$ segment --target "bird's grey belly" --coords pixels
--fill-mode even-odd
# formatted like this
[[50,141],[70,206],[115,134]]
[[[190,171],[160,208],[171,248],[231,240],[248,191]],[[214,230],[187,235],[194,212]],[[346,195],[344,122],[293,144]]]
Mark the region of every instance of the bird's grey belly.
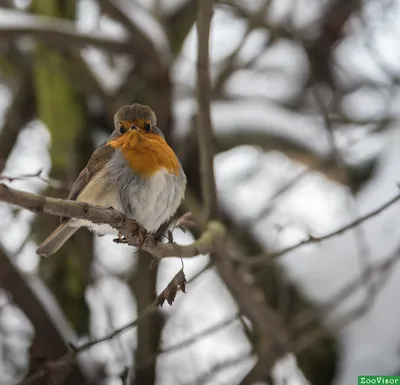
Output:
[[150,178],[144,179],[136,176],[120,191],[120,204],[122,211],[129,217],[136,220],[149,232],[154,232],[176,212],[184,196],[185,184],[185,180],[182,172],[177,176],[170,174],[164,169],[159,171]]

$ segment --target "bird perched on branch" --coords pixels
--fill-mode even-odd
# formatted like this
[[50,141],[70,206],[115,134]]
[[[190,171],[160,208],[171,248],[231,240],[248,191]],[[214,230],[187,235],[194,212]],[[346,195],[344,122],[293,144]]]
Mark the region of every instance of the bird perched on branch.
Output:
[[[128,217],[137,221],[148,233],[153,233],[164,223],[172,217],[178,208],[183,198],[186,186],[186,177],[177,156],[167,143],[162,133],[156,124],[156,117],[154,113],[149,107],[138,104],[122,106],[114,116],[114,122],[115,128],[107,142],[95,151],[73,185],[69,195],[67,199],[107,207],[111,207],[123,213]],[[37,254],[48,256],[53,254],[81,227],[86,227],[100,235],[107,234],[116,234],[116,230],[106,224],[96,224],[83,220],[67,218],[62,218],[60,224],[37,249]]]

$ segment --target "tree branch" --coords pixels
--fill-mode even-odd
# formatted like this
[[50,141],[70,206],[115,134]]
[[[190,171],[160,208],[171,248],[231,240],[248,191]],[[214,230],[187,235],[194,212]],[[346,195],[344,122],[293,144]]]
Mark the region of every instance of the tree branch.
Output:
[[15,24],[9,23],[0,23],[0,38],[7,41],[25,36],[29,36],[37,39],[56,48],[69,48],[74,44],[81,46],[92,45],[113,53],[121,53],[132,54],[132,43],[118,37],[107,36],[106,34],[81,32],[77,30],[74,23],[66,20],[42,16],[34,16],[15,11],[7,11],[5,17],[9,13],[13,16],[20,16],[20,20],[15,22]]
[[163,67],[164,67],[159,54],[152,40],[145,35],[126,14],[126,12],[117,5],[114,0],[101,0],[100,3],[102,10],[117,21],[123,25],[130,35],[133,43],[139,56],[145,60],[147,64],[146,71],[149,71],[149,65],[154,67],[153,71],[155,75],[159,71],[163,72]]
[[[138,326],[139,321],[152,314],[157,310],[155,303],[151,303],[144,308],[137,317],[137,318],[117,329],[107,334],[103,337],[93,340],[79,346],[69,344],[71,349],[61,357],[55,360],[50,360],[45,363],[47,369],[43,368],[17,385],[25,385],[34,384],[51,370],[56,370],[73,364],[79,354],[101,343],[111,340],[125,331]],[[187,283],[191,283],[201,276],[210,266],[206,266],[193,276]]]
[[[51,360],[58,358],[67,354],[69,350],[68,346],[65,342],[65,338],[68,333],[64,329],[62,333],[59,322],[57,326],[56,318],[45,306],[38,292],[43,294],[43,290],[36,291],[37,282],[26,279],[12,262],[2,244],[0,242],[0,278],[1,286],[11,294],[13,300],[19,307],[30,321],[34,327],[35,333],[31,349],[33,356],[38,359],[44,357]],[[70,380],[73,383],[80,383],[85,380],[84,372],[77,365],[72,368]],[[29,384],[38,384],[35,377]]]
[[[129,245],[136,246],[142,241],[138,233],[140,226],[137,222],[128,218],[122,213],[117,211],[112,208],[106,208],[85,203],[78,202],[46,197],[17,190],[0,183],[0,201],[19,206],[36,213],[42,213],[56,216],[90,220],[92,223],[106,223],[116,229],[126,238]],[[152,236],[146,236],[144,243],[141,248],[159,259],[176,256],[183,258],[190,258],[201,254],[205,254],[212,250],[215,240],[225,237],[225,229],[218,221],[211,221],[197,241],[190,245],[183,246],[173,243],[158,244]]]
[[213,0],[198,0],[197,22],[198,42],[197,71],[197,92],[198,112],[197,129],[200,157],[200,170],[202,182],[202,196],[206,221],[211,217],[218,218],[217,207],[218,207],[215,181],[213,163],[215,151],[215,141],[213,132],[210,112],[211,88],[209,70],[209,49],[210,27],[213,9]]
[[26,68],[21,75],[20,83],[18,89],[16,90],[14,98],[6,114],[4,124],[0,134],[0,173],[4,168],[5,164],[8,158],[11,153],[15,143],[21,130],[33,114],[33,102],[32,104],[33,97],[31,81],[31,72]]
[[293,251],[305,245],[314,244],[327,240],[343,233],[357,226],[381,213],[400,200],[400,193],[399,193],[377,208],[345,225],[332,232],[320,237],[309,236],[306,240],[301,241],[293,245],[274,253],[262,253],[253,257],[245,258],[235,256],[233,259],[238,262],[248,265],[268,264],[273,260],[283,255]]
[[247,316],[253,325],[256,344],[257,360],[254,366],[239,385],[249,385],[262,380],[267,376],[278,358],[293,349],[291,335],[289,327],[279,314],[265,303],[265,299],[263,293],[247,280],[235,267],[231,259],[232,253],[229,253],[229,245],[219,242],[211,255],[221,277],[227,286],[243,314]]

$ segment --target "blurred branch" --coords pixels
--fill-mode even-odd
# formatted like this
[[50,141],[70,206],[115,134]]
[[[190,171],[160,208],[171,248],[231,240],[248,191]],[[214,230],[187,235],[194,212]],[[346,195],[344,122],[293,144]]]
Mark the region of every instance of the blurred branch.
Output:
[[173,345],[162,348],[159,353],[162,354],[170,353],[187,347],[203,338],[208,336],[221,330],[232,324],[237,320],[238,320],[239,314],[237,313],[232,316],[223,320],[192,336],[184,340]]
[[[52,318],[43,302],[36,293],[34,289],[11,261],[3,246],[0,243],[0,285],[12,295],[13,300],[25,314],[34,327],[35,333],[31,349],[33,356],[39,360],[44,357],[47,359],[55,359],[68,353],[69,349],[64,337],[60,332],[56,321]],[[84,381],[85,377],[77,365],[72,371],[69,383],[79,384]],[[39,384],[34,381],[30,381],[29,384]]]
[[12,183],[10,182],[25,180],[30,179],[32,178],[37,179],[45,183],[52,188],[58,190],[64,190],[68,192],[69,192],[71,187],[64,183],[60,181],[53,178],[46,178],[42,176],[43,170],[44,169],[41,169],[34,173],[21,174],[16,176],[9,176],[1,174],[0,175],[0,181],[6,181]]
[[223,95],[223,89],[225,85],[230,77],[235,71],[239,69],[238,67],[237,60],[239,54],[247,40],[247,38],[252,30],[249,26],[240,42],[237,46],[235,50],[223,61],[222,67],[219,72],[214,84],[212,91],[212,95],[214,99],[221,98]]
[[213,366],[195,380],[183,385],[203,385],[208,383],[212,380],[214,376],[218,374],[222,371],[236,366],[242,363],[246,360],[251,359],[251,352],[247,353],[241,354],[236,357],[231,358],[227,358],[220,362],[213,364]]
[[[49,371],[63,369],[61,368],[69,367],[76,359],[79,354],[86,351],[95,346],[104,342],[106,342],[120,335],[120,334],[137,326],[140,321],[156,312],[157,308],[155,302],[146,306],[139,314],[136,319],[113,331],[100,338],[88,342],[79,346],[69,343],[70,350],[60,358],[53,360],[48,360],[46,363],[46,368],[42,369],[18,384],[19,385],[25,385],[36,384],[36,381],[47,375]],[[189,280],[188,283],[194,282],[198,278],[206,271],[208,270],[209,266],[206,266],[202,269]]]
[[165,20],[168,31],[171,48],[172,52],[175,56],[179,53],[182,46],[195,21],[196,17],[196,10],[197,0],[185,0],[182,5],[174,10]]
[[[275,323],[271,323],[271,335],[266,328],[270,323],[269,317],[264,318],[265,312],[269,314],[274,307],[274,300],[280,287],[279,283],[283,278],[275,264],[267,266],[267,272],[262,283],[256,282],[252,274],[248,274],[248,269],[238,268],[237,264],[231,261],[239,255],[245,255],[250,252],[255,253],[263,250],[246,227],[242,227],[241,223],[237,223],[226,213],[224,217],[224,222],[229,230],[225,246],[221,245],[221,253],[217,257],[211,252],[211,259],[239,307],[240,311],[251,323],[252,334],[247,336],[259,358],[257,366],[253,372],[261,379],[273,362],[285,348],[283,339],[272,354],[271,348],[276,348],[274,327]],[[307,353],[301,354],[299,358],[303,364],[309,378],[331,380],[335,364],[330,361],[336,357],[332,340],[326,336],[330,332],[324,331],[323,336]],[[184,203],[185,209],[193,213],[195,220],[201,215],[201,206],[199,201],[188,187]],[[293,301],[295,305],[292,313],[304,308],[310,309],[311,305],[304,300],[293,287]],[[279,335],[291,335],[292,330],[286,330],[286,321],[273,309],[272,313],[278,315],[278,323],[283,330],[279,329]],[[317,321],[314,325],[315,329],[323,328]],[[225,259],[225,265],[218,263],[219,256],[221,260]],[[286,349],[290,350],[291,345],[287,344]],[[257,316],[259,311],[262,314],[260,318]],[[310,363],[310,357],[314,360]]]
[[[227,0],[221,0],[217,3],[230,8],[236,16],[250,22],[254,29],[259,29],[263,28],[269,31],[273,37],[278,36],[282,38],[286,38],[300,40],[300,36],[295,33],[297,32],[291,30],[285,26],[281,26],[276,23],[275,24],[266,18],[265,12],[259,12],[259,8],[256,11],[252,10],[245,6],[243,2]],[[269,2],[265,2],[267,6]]]
[[304,41],[304,45],[310,62],[311,72],[318,83],[323,83],[329,85],[333,90],[335,87],[334,75],[333,68],[333,51],[335,46],[344,35],[344,27],[353,13],[359,9],[361,2],[360,0],[334,0],[329,3],[319,21],[320,27],[319,35],[317,39],[313,41]]
[[137,246],[143,242],[141,249],[148,252],[158,259],[169,257],[178,256],[182,258],[188,258],[207,253],[212,249],[215,241],[225,236],[225,231],[223,227],[219,222],[211,221],[199,239],[192,244],[184,246],[173,243],[157,244],[156,240],[149,235],[145,236],[144,243],[139,234],[140,226],[137,222],[128,218],[123,214],[111,208],[106,208],[85,203],[46,197],[17,190],[9,187],[0,183],[0,201],[19,206],[36,213],[42,213],[56,216],[89,220],[94,223],[106,223],[119,231],[121,235],[125,236],[128,243],[133,246]]
[[310,65],[317,81],[328,85],[334,89],[334,78],[332,64],[332,52],[336,44],[343,36],[344,26],[350,18],[353,13],[359,9],[361,3],[360,0],[335,0],[329,2],[323,14],[318,21],[319,27],[319,33],[317,38],[311,39],[307,38],[307,31],[299,29],[295,30],[292,25],[288,24],[279,25],[278,23],[271,22],[270,18],[261,13],[248,10],[241,2],[225,1],[219,1],[219,4],[223,4],[230,7],[237,16],[245,20],[250,20],[254,28],[261,28],[267,30],[273,37],[286,38],[302,44],[305,48],[310,61]]
[[293,251],[305,245],[313,244],[322,242],[329,239],[341,234],[353,228],[374,217],[387,209],[400,200],[400,193],[399,193],[390,199],[374,210],[356,219],[344,226],[332,232],[320,237],[315,237],[311,235],[306,239],[293,245],[274,253],[262,253],[256,256],[247,258],[235,257],[234,259],[239,262],[247,265],[268,264],[273,260],[283,255]]
[[[314,83],[312,87],[313,94],[318,108],[322,116],[324,124],[324,127],[328,134],[331,147],[332,154],[338,168],[346,172],[346,168],[335,140],[334,133],[334,128],[331,120],[329,116],[329,113],[324,104],[323,98],[318,89],[318,84]],[[312,79],[313,78],[314,74],[311,74]]]
[[45,367],[23,381],[17,385],[28,385],[32,384],[36,381],[52,372],[68,367],[74,363],[77,355],[85,351],[98,344],[102,343],[111,339],[115,337],[125,331],[133,327],[137,326],[139,320],[148,315],[152,313],[154,308],[153,303],[144,310],[141,313],[135,320],[127,324],[122,327],[117,329],[103,337],[89,342],[77,347],[70,343],[70,351],[58,359],[45,361]]
[[268,200],[268,204],[263,207],[257,214],[255,217],[246,220],[246,224],[250,225],[258,222],[271,213],[275,206],[277,198],[283,194],[289,191],[299,183],[304,177],[310,173],[311,169],[306,169],[293,178],[293,179],[279,187],[273,195]]
[[32,100],[34,99],[32,90],[31,71],[26,68],[21,75],[20,82],[16,91],[14,97],[5,117],[3,126],[0,133],[0,173],[4,168],[7,160],[17,140],[19,134],[24,125],[27,123],[32,116],[34,111],[34,107]]
[[[247,282],[239,273],[230,259],[229,245],[221,241],[217,242],[210,255],[221,277],[227,286],[242,312],[250,319],[253,324],[257,338],[257,346],[258,360],[240,384],[247,385],[264,379],[267,375],[275,362],[276,358],[290,350],[290,333],[285,323],[277,313],[267,305],[261,292],[253,285]],[[202,194],[207,218],[211,215],[215,217],[217,213],[217,201],[215,181],[213,169],[213,160],[215,149],[210,112],[211,88],[208,68],[209,62],[208,53],[210,21],[211,23],[213,0],[199,0],[198,5],[197,25],[198,33],[197,82],[198,118],[197,128],[199,145]],[[275,349],[271,350],[272,345]]]
[[214,166],[215,142],[213,131],[210,111],[211,93],[211,89],[209,69],[209,50],[210,26],[213,10],[213,0],[198,0],[197,21],[196,21],[198,36],[197,75],[197,92],[198,114],[197,128],[200,160],[200,168],[202,187],[202,196],[204,208],[204,214],[205,220],[218,217],[218,210],[217,193],[214,174]]
[[[293,326],[298,329],[305,328],[320,314],[327,314],[335,309],[347,299],[357,292],[364,284],[364,282],[357,279],[352,279],[335,294],[323,304],[319,306],[316,312],[311,313],[307,311],[304,311],[296,315],[293,319]],[[377,281],[375,285],[379,290],[375,291],[373,297],[367,296],[366,301],[362,301],[362,303],[354,309],[348,312],[346,316],[348,320],[348,314],[352,314],[356,313],[360,317],[360,307],[364,313],[370,308],[379,291],[384,287],[383,282],[387,280],[390,273],[394,271],[394,266],[400,262],[400,247],[397,247],[390,255],[379,262],[369,267],[369,279]],[[345,325],[344,318],[332,322],[333,325]]]
[[[329,112],[324,103],[322,96],[319,91],[318,84],[313,84],[312,89],[316,102],[318,108],[323,118],[325,130],[328,132],[332,154],[338,168],[343,171],[343,174],[346,179],[346,183],[349,187],[350,192],[347,196],[347,207],[350,214],[354,219],[359,217],[359,212],[357,202],[355,198],[355,190],[351,182],[348,170],[344,162],[339,148],[336,143],[334,126],[329,116]],[[370,275],[371,253],[365,234],[362,228],[357,226],[355,229],[355,234],[358,257],[360,264],[360,271],[361,269],[360,280],[364,283],[370,297],[375,297],[377,288],[373,281],[369,279]],[[313,71],[311,73],[311,79],[315,80]]]
[[[244,46],[247,42],[247,39],[251,33],[258,27],[257,19],[261,17],[266,17],[270,5],[270,1],[261,2],[256,12],[248,15],[247,24],[247,28],[241,40],[232,53],[227,58],[223,60],[223,65],[214,82],[212,93],[214,99],[218,99],[224,96],[223,89],[227,82],[234,73],[236,71],[251,68],[256,63],[259,58],[259,54],[255,55],[246,62],[242,64],[239,64],[238,57]],[[272,35],[264,44],[264,48],[270,45],[274,42],[274,38]],[[265,75],[267,71],[263,69],[262,73]]]
[[[344,327],[357,319],[363,315],[372,307],[376,300],[379,293],[386,287],[385,284],[393,271],[394,271],[393,267],[400,261],[400,249],[398,246],[393,253],[383,261],[378,263],[371,267],[371,278],[373,274],[376,281],[376,287],[377,287],[372,296],[367,295],[363,301],[352,309],[347,310],[345,314],[332,322],[331,327],[333,331],[340,331]],[[311,330],[308,332],[303,332],[299,339],[297,340],[296,351],[305,350],[323,336],[323,330]],[[354,281],[342,289],[342,291],[332,298],[329,304],[336,307],[346,300],[353,293],[363,285],[363,281],[355,280]],[[312,322],[312,318],[309,316],[304,318],[304,314],[299,314],[299,318],[297,318],[297,327],[308,326],[306,321]]]
[[5,18],[9,12],[9,18],[16,16],[22,18],[14,24],[8,23],[0,24],[0,38],[8,41],[26,36],[34,38],[57,49],[70,49],[72,45],[84,46],[91,45],[109,52],[118,53],[132,54],[132,45],[125,38],[117,37],[112,37],[102,33],[92,33],[82,32],[77,29],[75,23],[62,19],[40,16],[34,16],[22,12],[14,11],[10,12],[2,10],[2,13],[6,12]]
[[[236,264],[232,260],[236,258],[235,256],[241,253],[243,249],[243,245],[239,243],[237,237],[230,235],[224,240],[217,240],[214,248],[210,255],[211,259],[228,289],[236,302],[242,314],[247,317],[252,324],[253,338],[251,341],[258,356],[256,364],[248,374],[241,385],[252,384],[258,380],[264,379],[278,357],[291,350],[291,333],[284,319],[266,303],[264,294],[247,275],[238,269]],[[189,189],[184,203],[193,214],[195,219],[201,215],[201,207],[198,201]]]
[[148,71],[152,67],[152,72],[155,76],[159,71],[163,72],[163,65],[154,43],[141,31],[129,17],[127,13],[116,4],[114,0],[100,0],[101,7],[104,12],[117,21],[127,30],[130,35],[130,41],[131,51],[135,50],[138,58],[147,62],[145,70]]
[[78,79],[77,82],[80,90],[90,99],[93,95],[93,94],[99,97],[103,105],[104,112],[106,116],[107,122],[112,122],[115,110],[117,109],[116,104],[110,93],[106,90],[93,72],[88,63],[84,59],[82,55],[74,52],[69,52],[73,60],[71,67],[68,67],[71,73],[71,80]]
[[253,324],[255,348],[257,355],[257,360],[255,364],[240,384],[241,385],[249,385],[262,380],[267,376],[277,358],[284,354],[292,349],[291,333],[286,323],[265,301],[263,293],[250,281],[246,278],[245,274],[241,274],[237,269],[232,261],[233,257],[233,246],[226,242],[225,244],[220,244],[211,255],[213,261],[221,277],[230,291],[231,294],[236,301],[240,310]]
[[370,176],[371,170],[371,161],[356,165],[346,164],[346,169],[348,174],[344,174],[343,169],[337,167],[335,160],[330,153],[323,155],[316,152],[308,144],[286,135],[273,132],[267,132],[246,127],[239,127],[231,126],[229,133],[221,132],[216,132],[217,151],[220,152],[229,150],[238,146],[247,145],[256,146],[261,148],[265,151],[277,151],[282,153],[294,161],[306,166],[311,170],[318,171],[330,180],[344,184],[350,179],[354,189],[359,188],[360,184]]

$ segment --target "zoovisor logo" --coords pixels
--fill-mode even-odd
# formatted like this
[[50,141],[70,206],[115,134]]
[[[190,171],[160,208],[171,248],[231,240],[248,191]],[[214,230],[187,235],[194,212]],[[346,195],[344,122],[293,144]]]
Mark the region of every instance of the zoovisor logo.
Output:
[[358,385],[376,385],[380,384],[387,385],[393,385],[397,384],[400,385],[400,376],[358,376]]

